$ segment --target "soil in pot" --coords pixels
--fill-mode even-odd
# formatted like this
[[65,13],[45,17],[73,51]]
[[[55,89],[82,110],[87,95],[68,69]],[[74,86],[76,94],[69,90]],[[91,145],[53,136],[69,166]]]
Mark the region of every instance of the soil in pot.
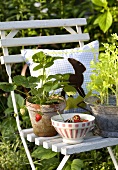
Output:
[[[27,101],[26,104],[29,114],[31,122],[33,129],[33,131],[36,136],[43,137],[51,137],[57,135],[57,133],[55,129],[52,125],[51,121],[51,117],[58,114],[57,111],[61,114],[62,114],[66,106],[66,103],[64,99],[63,101],[58,104],[45,105],[33,104]],[[40,120],[36,119],[37,114],[41,115],[40,114],[40,112],[42,113],[41,118]]]
[[92,112],[95,117],[95,121],[97,126],[99,135],[103,136],[104,137],[118,137],[118,108],[116,105],[115,107],[114,100],[115,102],[114,97],[111,101],[112,104],[107,106],[102,105],[98,104],[98,105],[94,103],[99,103],[99,100],[95,97],[91,97],[86,100],[85,101],[89,107],[89,110],[90,108]]

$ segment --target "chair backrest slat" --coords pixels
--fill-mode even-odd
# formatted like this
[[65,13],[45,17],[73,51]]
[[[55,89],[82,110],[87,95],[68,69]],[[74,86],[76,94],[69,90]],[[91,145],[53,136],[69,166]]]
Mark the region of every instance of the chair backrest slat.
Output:
[[75,18],[73,19],[58,19],[42,20],[36,20],[20,21],[16,21],[4,22],[0,22],[0,30],[21,29],[36,28],[44,28],[57,27],[72,26],[78,25],[81,26],[88,24],[87,23],[85,18]]
[[[0,29],[1,33],[0,46],[3,50],[3,56],[1,56],[1,64],[19,63],[24,61],[22,56],[19,54],[10,55],[9,52],[9,47],[17,47],[21,46],[21,48],[27,46],[36,46],[45,44],[70,43],[78,42],[80,46],[80,47],[84,45],[84,41],[88,41],[90,39],[88,33],[82,33],[81,26],[83,26],[87,24],[86,19],[84,18],[74,18],[72,19],[60,19],[40,20],[36,20],[20,21],[0,22]],[[35,36],[19,37],[17,33],[22,30],[27,29],[28,32],[30,30],[28,29],[53,28],[55,27],[60,27],[64,28],[67,32],[68,33],[60,34],[58,32],[58,34],[43,36],[35,35]],[[75,26],[75,30],[74,28]],[[17,38],[16,36],[17,34]]]
[[89,34],[85,33],[86,34],[72,34],[72,35],[70,34],[49,36],[33,37],[17,38],[8,38],[0,40],[0,42],[1,46],[8,47],[24,46],[34,45],[51,44],[64,43],[79,42],[79,40],[84,41],[88,41],[89,39]]
[[24,62],[24,60],[21,54],[16,54],[18,55],[13,55],[1,56],[1,64],[5,64],[6,62],[6,64],[15,63],[20,63]]

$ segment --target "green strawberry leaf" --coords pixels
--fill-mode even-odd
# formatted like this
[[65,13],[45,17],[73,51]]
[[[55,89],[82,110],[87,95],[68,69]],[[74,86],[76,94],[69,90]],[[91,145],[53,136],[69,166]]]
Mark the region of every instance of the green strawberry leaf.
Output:
[[45,159],[49,159],[52,158],[57,155],[57,153],[52,151],[53,150],[49,149],[48,150],[44,148],[41,146],[39,146],[32,154],[33,157],[43,160]]

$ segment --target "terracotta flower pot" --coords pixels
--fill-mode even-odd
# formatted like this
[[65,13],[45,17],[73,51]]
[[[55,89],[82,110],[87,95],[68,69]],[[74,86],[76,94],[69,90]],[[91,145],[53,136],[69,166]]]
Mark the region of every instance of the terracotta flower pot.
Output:
[[[52,125],[51,121],[51,117],[58,114],[57,111],[58,111],[62,114],[66,106],[66,103],[64,99],[63,101],[58,104],[45,105],[33,104],[27,101],[26,100],[26,105],[28,110],[31,122],[33,129],[35,135],[39,136],[48,137],[55,136],[57,133],[53,126]],[[42,118],[38,121],[36,121],[36,114],[40,112],[43,113]]]

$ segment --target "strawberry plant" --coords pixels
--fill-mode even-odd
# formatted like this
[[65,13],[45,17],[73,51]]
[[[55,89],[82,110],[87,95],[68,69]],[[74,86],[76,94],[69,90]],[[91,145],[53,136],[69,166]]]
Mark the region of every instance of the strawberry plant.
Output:
[[[38,77],[28,76],[30,77],[20,76],[22,75],[14,76],[13,79],[13,83],[9,83],[3,82],[0,83],[0,89],[1,89],[8,92],[13,90],[17,90],[18,92],[18,87],[21,86],[28,89],[28,91],[25,95],[29,97],[29,102],[39,104],[45,104],[58,103],[60,99],[57,97],[61,95],[61,91],[60,90],[58,94],[57,91],[59,89],[64,89],[64,90],[67,94],[72,95],[76,93],[76,89],[72,86],[68,84],[70,74],[63,74],[47,75],[46,69],[53,65],[55,60],[59,59],[63,59],[63,57],[54,57],[47,55],[42,52],[38,52],[32,56],[33,62],[37,64],[35,68],[34,66],[34,71],[38,71],[40,72],[40,68],[42,70],[42,74],[40,76],[40,73]],[[41,84],[38,86],[36,85]],[[22,93],[24,92],[19,91]]]

